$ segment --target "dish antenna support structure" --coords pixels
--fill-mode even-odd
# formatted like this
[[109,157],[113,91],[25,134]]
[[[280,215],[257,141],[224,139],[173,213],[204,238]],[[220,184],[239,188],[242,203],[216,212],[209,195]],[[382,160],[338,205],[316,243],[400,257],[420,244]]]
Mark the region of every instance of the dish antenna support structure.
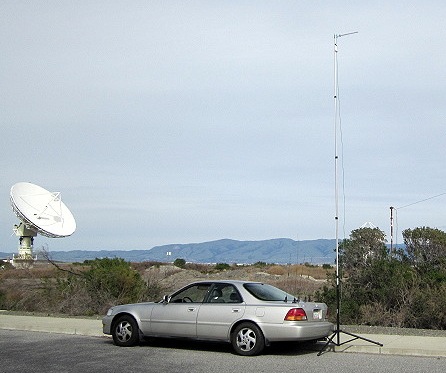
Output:
[[74,233],[76,226],[75,220],[71,212],[62,201],[60,192],[51,192],[37,185],[26,182],[20,182],[13,185],[10,192],[10,200],[13,211],[21,222],[13,227],[13,231],[19,238],[18,256],[13,258],[12,264],[16,266],[31,266],[35,259],[33,256],[33,246],[34,238],[39,234],[53,238],[60,238],[69,236]]

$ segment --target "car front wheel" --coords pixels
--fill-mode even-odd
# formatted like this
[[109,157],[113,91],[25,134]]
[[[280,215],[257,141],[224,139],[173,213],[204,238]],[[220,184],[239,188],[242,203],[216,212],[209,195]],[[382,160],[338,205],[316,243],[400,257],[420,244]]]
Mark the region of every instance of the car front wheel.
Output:
[[137,323],[133,317],[128,315],[124,315],[119,318],[114,324],[112,331],[112,335],[114,343],[118,346],[124,347],[128,347],[136,345],[139,341],[139,329]]
[[260,354],[263,350],[265,346],[265,340],[263,334],[258,326],[249,322],[239,324],[232,334],[231,342],[234,349],[238,354],[246,356],[252,356]]

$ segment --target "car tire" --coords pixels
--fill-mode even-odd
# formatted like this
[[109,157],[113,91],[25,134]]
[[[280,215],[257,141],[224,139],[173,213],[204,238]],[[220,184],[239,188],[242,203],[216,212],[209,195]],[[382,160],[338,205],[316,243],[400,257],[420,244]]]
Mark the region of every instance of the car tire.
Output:
[[258,326],[253,323],[249,322],[245,322],[238,325],[234,330],[231,336],[231,342],[234,349],[237,354],[245,356],[253,356],[257,355],[261,353],[265,347],[265,339],[262,332]]
[[116,320],[113,324],[112,333],[113,340],[116,345],[122,347],[130,347],[135,345],[139,343],[139,329],[136,320],[132,316],[128,315],[123,315]]

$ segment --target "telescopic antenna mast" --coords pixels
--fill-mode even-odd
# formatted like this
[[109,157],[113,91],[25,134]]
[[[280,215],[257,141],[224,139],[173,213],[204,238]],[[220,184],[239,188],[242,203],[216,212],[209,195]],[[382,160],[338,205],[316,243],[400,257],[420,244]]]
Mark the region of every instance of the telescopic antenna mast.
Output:
[[[338,185],[338,162],[339,158],[338,153],[338,133],[340,125],[340,109],[338,75],[338,61],[337,57],[338,49],[338,38],[359,33],[357,31],[347,33],[334,35],[334,146],[335,172],[335,219],[336,269],[336,329],[318,354],[319,357],[331,342],[332,343],[337,346],[339,346],[357,339],[361,339],[381,346],[383,344],[340,330],[340,279],[339,256],[339,201],[338,194],[339,190]],[[348,340],[341,343],[340,338],[340,333],[343,333],[353,337]],[[336,336],[336,342],[333,341]]]

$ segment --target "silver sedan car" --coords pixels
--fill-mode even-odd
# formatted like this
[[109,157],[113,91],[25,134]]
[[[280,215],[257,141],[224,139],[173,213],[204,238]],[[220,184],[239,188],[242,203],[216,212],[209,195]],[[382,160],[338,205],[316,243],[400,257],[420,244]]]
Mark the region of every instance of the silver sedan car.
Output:
[[119,346],[131,346],[137,344],[143,337],[162,337],[185,338],[229,342],[238,354],[249,356],[256,355],[262,352],[265,346],[277,341],[303,341],[323,339],[332,333],[334,325],[327,320],[327,307],[325,303],[304,302],[277,288],[263,282],[229,281],[207,281],[192,283],[160,301],[121,305],[110,308],[102,321],[104,334],[111,335],[115,344]]

